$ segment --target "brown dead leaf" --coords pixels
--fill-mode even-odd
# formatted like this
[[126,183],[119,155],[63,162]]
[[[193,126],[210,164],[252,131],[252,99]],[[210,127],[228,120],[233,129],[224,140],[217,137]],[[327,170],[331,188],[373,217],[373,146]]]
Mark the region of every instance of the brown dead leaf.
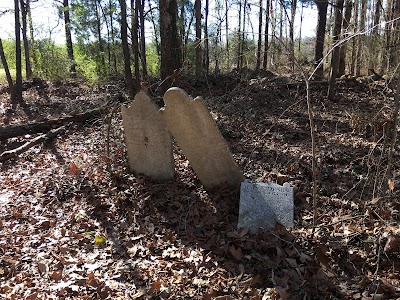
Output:
[[149,288],[149,293],[154,294],[154,293],[159,291],[161,287],[161,281],[158,280],[158,281],[153,282],[151,285],[150,290]]
[[394,180],[390,178],[389,180],[388,178],[388,190],[391,192],[393,192],[395,185]]
[[232,245],[232,246],[229,247],[229,253],[236,259],[240,261],[240,259],[241,261],[243,256],[242,249],[240,247],[236,248],[236,247]]
[[58,270],[60,271],[54,271],[50,276],[50,278],[56,281],[58,281],[62,279],[62,270]]
[[388,237],[388,238],[385,245],[384,250],[386,253],[397,252],[399,252],[400,250],[400,236],[392,234],[391,233]]
[[70,165],[70,169],[72,174],[75,175],[79,174],[80,170],[79,169],[75,163],[71,163]]
[[44,263],[38,262],[37,264],[39,272],[41,275],[46,274],[49,270],[48,265]]

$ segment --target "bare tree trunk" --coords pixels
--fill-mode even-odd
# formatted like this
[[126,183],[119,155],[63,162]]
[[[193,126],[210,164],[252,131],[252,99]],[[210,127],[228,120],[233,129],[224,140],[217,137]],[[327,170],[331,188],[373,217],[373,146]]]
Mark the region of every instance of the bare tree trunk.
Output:
[[204,67],[207,77],[209,73],[209,44],[208,27],[208,23],[209,5],[209,0],[205,0],[205,20],[204,29],[205,47],[205,60]]
[[[357,57],[357,42],[359,37],[354,37],[352,40],[352,48],[351,55],[352,53],[351,68],[351,74],[356,75],[357,71],[356,69],[357,63],[356,65]],[[358,21],[359,13],[359,0],[355,0],[353,6],[354,4],[354,12],[353,23],[352,28],[353,32],[357,32],[359,23]]]
[[146,52],[145,33],[145,25],[144,10],[145,0],[141,0],[141,5],[139,5],[139,11],[140,31],[140,46],[142,65],[142,75],[144,80],[147,79],[147,67]]
[[112,47],[112,58],[114,69],[115,74],[117,74],[117,62],[115,50],[115,36],[113,20],[115,19],[113,17],[114,13],[114,9],[113,5],[112,0],[109,0],[110,20],[111,35]]
[[26,6],[28,17],[29,30],[30,36],[30,41],[31,45],[30,49],[33,51],[29,53],[32,57],[34,66],[37,66],[37,58],[35,50],[35,43],[33,27],[33,23],[31,14],[30,3],[31,0],[26,0]]
[[131,99],[133,99],[135,95],[135,90],[132,75],[130,63],[130,53],[128,44],[127,27],[127,22],[126,1],[124,0],[119,0],[120,5],[121,9],[121,39],[122,47],[124,58],[124,66],[125,82],[128,89],[129,95]]
[[263,70],[267,70],[268,66],[268,60],[269,42],[269,32],[270,14],[271,0],[267,0],[266,7],[266,15],[265,34],[264,50],[263,65]]
[[139,10],[138,6],[140,6],[140,0],[131,0],[131,34],[132,48],[134,59],[134,70],[136,87],[138,87],[139,77],[140,79],[139,58],[138,27],[138,10]]
[[336,88],[335,84],[336,78],[338,72],[339,62],[340,47],[335,46],[340,39],[340,35],[342,23],[343,13],[343,8],[344,0],[336,0],[335,17],[333,43],[334,48],[332,54],[331,65],[331,69],[329,81],[328,94],[328,100],[334,100],[336,92]]
[[[257,51],[256,62],[256,71],[259,71],[261,63],[261,59],[262,43],[262,15],[263,13],[262,0],[259,0],[259,7],[260,5],[259,14],[259,18],[258,37]],[[267,10],[267,14],[269,13]]]
[[317,6],[318,12],[318,19],[316,36],[316,40],[314,53],[315,63],[315,68],[317,68],[315,72],[315,78],[318,79],[323,78],[323,63],[321,63],[324,56],[323,52],[324,52],[325,37],[326,31],[327,12],[328,4],[328,0],[316,0],[315,2]]
[[382,57],[380,73],[383,74],[383,73],[387,73],[389,66],[390,59],[391,37],[392,33],[391,30],[392,26],[388,21],[392,20],[393,12],[393,0],[388,0],[387,2],[385,20],[387,22],[385,28],[385,46],[383,50],[382,51]]
[[7,81],[9,86],[10,94],[12,99],[16,97],[13,95],[14,91],[14,86],[13,82],[9,69],[7,61],[5,56],[2,41],[0,37],[0,56],[3,67],[5,71]]
[[[361,75],[361,71],[363,56],[363,49],[364,45],[365,37],[364,35],[360,35],[358,38],[357,51],[356,58],[357,56],[356,63],[356,76],[360,76]],[[361,1],[360,22],[360,31],[363,32],[365,31],[366,21],[367,4],[367,0],[359,0]]]
[[94,6],[96,18],[96,30],[98,42],[98,54],[99,58],[97,63],[98,65],[98,73],[101,77],[105,75],[105,70],[104,45],[103,40],[101,34],[101,22],[100,15],[98,11],[99,6],[101,10],[101,5],[100,0],[95,0]]
[[246,14],[247,0],[244,0],[243,11],[243,18],[242,33],[241,42],[240,59],[240,69],[242,69],[243,68],[244,54],[245,36],[246,26]]
[[70,61],[70,75],[74,77],[76,76],[76,63],[74,57],[72,39],[71,30],[70,13],[69,4],[69,0],[63,0],[63,7],[64,17],[65,27],[66,41],[67,47],[68,57]]
[[201,36],[201,0],[195,0],[194,9],[195,7],[196,23],[196,32],[195,53],[195,74],[197,78],[201,77],[202,73],[202,57]]
[[179,40],[177,29],[177,4],[176,0],[160,0],[160,22],[161,44],[161,78],[163,79],[163,83],[161,87],[161,92],[165,92],[168,87],[173,83],[175,75],[179,72],[182,64],[181,59],[181,46]]
[[230,57],[229,40],[229,36],[228,23],[229,25],[228,12],[229,7],[228,4],[228,0],[225,0],[225,26],[226,44],[227,62],[227,71],[229,72],[231,68],[230,63]]
[[295,63],[294,48],[294,24],[296,12],[297,4],[297,0],[291,0],[291,17],[289,21],[289,55],[291,66],[291,70],[293,74],[294,72]]
[[[350,27],[350,23],[352,8],[352,0],[346,0],[345,5],[345,13],[342,27],[343,35],[344,37]],[[347,42],[345,42],[341,45],[340,49],[339,68],[338,72],[337,77],[339,77],[345,74],[346,58],[347,46]]]
[[19,5],[18,0],[14,0],[15,12],[15,40],[16,46],[15,50],[16,60],[16,81],[14,87],[14,91],[11,96],[15,96],[11,99],[12,101],[12,108],[14,108],[15,109],[18,104],[22,104],[23,100],[22,93],[22,64],[21,49],[20,28]]
[[[30,61],[30,57],[29,44],[27,34],[27,4],[22,0],[20,0],[20,4],[22,20],[22,32],[24,51],[25,60],[26,74],[26,78],[31,80],[32,76],[32,70]],[[29,0],[27,0],[28,3]]]
[[238,23],[238,27],[237,40],[238,38],[237,45],[238,49],[237,50],[237,69],[241,69],[241,64],[240,66],[241,58],[241,54],[242,56],[241,49],[241,32],[242,14],[242,4],[241,0],[239,0],[238,4],[239,6]]

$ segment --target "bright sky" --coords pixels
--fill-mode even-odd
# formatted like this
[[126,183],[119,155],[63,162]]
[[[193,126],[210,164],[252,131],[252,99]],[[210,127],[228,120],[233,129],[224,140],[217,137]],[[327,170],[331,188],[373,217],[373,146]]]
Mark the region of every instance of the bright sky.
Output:
[[[35,3],[31,3],[32,18],[34,23],[35,33],[36,39],[41,38],[48,38],[50,37],[60,44],[65,43],[65,38],[63,25],[63,21],[59,20],[57,10],[54,3],[54,0],[40,0]],[[313,8],[305,8],[302,27],[302,36],[314,36],[317,23],[317,12],[315,7]],[[14,36],[14,13],[11,11],[6,14],[0,16],[0,38],[6,39]],[[254,5],[251,10],[252,17],[251,20],[254,31],[258,31],[258,8]],[[13,9],[13,0],[0,0],[0,12]],[[296,16],[295,29],[295,36],[298,36],[300,24],[300,7]],[[231,19],[235,19],[237,13],[233,8],[229,12]],[[232,24],[231,31],[238,25],[236,24]],[[213,0],[210,0],[210,7],[213,7]],[[213,15],[213,13],[210,8],[210,15]],[[253,3],[259,3],[259,1],[254,1]],[[150,28],[148,25],[146,29]]]

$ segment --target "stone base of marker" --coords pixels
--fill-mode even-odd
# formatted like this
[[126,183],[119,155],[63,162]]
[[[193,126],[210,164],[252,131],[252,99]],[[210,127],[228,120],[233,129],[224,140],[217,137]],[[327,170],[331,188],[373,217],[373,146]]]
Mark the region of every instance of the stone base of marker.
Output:
[[238,187],[244,178],[239,168],[234,160],[227,144],[220,132],[211,115],[204,104],[202,98],[198,97],[193,99],[186,94],[186,92],[178,88],[171,88],[164,94],[164,101],[165,105],[161,110],[161,114],[168,128],[174,137],[177,143],[188,159],[198,177],[206,189],[213,189],[226,183],[230,186],[234,187]]
[[248,228],[251,233],[256,233],[259,228],[266,230],[267,229],[275,227],[277,221],[278,222],[288,228],[294,226],[294,194],[293,189],[288,183],[284,183],[283,186],[273,183],[258,183],[254,184],[247,180],[246,180],[241,183],[239,214],[238,228]]
[[121,109],[126,143],[130,169],[133,172],[143,174],[157,180],[169,180],[174,178],[175,167],[173,157],[171,137],[162,119],[158,108],[144,92],[140,92],[135,96],[134,100],[129,107],[122,106]]

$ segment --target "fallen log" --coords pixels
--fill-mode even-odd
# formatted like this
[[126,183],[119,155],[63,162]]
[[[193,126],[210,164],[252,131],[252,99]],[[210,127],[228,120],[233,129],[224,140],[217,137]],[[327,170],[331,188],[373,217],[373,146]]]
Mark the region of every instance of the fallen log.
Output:
[[5,139],[24,135],[43,132],[47,132],[52,129],[59,127],[66,123],[73,122],[85,123],[84,122],[92,120],[98,117],[107,112],[113,106],[105,106],[99,108],[93,109],[85,112],[67,116],[56,119],[51,119],[39,122],[34,122],[26,124],[13,125],[9,125],[0,127],[0,140],[5,140]]
[[66,126],[61,126],[61,127],[54,129],[51,130],[45,134],[43,134],[27,142],[21,146],[17,148],[11,150],[5,151],[0,155],[0,162],[2,162],[15,157],[31,148],[36,145],[50,139],[63,132],[66,128]]

